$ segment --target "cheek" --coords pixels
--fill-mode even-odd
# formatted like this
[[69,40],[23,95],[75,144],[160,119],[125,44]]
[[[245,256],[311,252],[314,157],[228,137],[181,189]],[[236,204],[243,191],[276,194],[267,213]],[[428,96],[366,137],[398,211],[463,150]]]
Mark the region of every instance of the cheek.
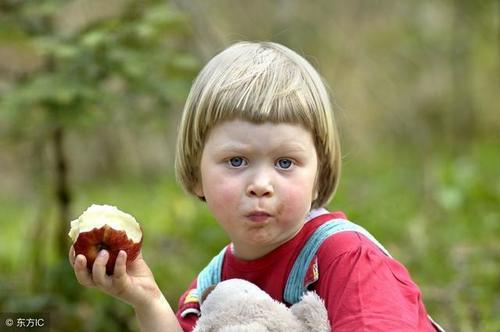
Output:
[[226,213],[233,209],[230,208],[239,202],[239,183],[233,179],[227,178],[222,178],[210,173],[204,182],[205,193],[205,197],[209,208],[217,215],[222,212]]
[[312,201],[313,196],[312,195],[313,185],[308,181],[301,181],[296,183],[292,186],[288,186],[286,190],[281,193],[281,202],[283,206],[288,213],[292,215],[296,215],[307,214],[310,208]]
[[286,191],[287,199],[298,208],[302,208],[309,211],[312,202],[314,198],[315,193],[316,181],[316,174],[313,170],[309,170],[301,174],[293,181],[289,182],[289,190]]

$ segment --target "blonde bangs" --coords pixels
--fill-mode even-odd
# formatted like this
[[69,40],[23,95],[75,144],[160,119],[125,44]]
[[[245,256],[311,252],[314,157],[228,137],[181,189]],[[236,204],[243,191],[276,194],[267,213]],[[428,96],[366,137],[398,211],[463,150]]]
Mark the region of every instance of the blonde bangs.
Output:
[[[310,102],[314,99],[306,84],[306,80],[301,73],[291,61],[273,50],[268,50],[258,54],[244,53],[223,70],[216,66],[211,71],[209,67],[204,74],[211,76],[205,81],[204,77],[199,77],[203,82],[203,92],[196,106],[204,111],[195,113],[200,117],[193,120],[201,125],[198,129],[203,133],[208,129],[221,122],[234,119],[240,119],[258,123],[264,122],[301,124],[309,129],[314,126],[313,111],[314,103]],[[225,54],[229,58],[231,54]]]

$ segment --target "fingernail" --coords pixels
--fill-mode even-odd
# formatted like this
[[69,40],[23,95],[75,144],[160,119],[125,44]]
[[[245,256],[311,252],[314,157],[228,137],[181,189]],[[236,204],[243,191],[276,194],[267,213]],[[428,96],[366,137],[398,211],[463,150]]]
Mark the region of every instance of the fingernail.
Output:
[[101,250],[98,255],[98,256],[103,257],[105,257],[107,255],[107,251],[105,250]]

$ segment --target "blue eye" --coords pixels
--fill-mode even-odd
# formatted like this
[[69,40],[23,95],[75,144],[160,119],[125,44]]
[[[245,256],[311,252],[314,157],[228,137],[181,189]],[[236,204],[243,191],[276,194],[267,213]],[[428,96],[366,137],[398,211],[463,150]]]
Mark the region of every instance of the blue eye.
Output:
[[243,158],[239,157],[233,157],[228,160],[229,165],[232,167],[238,168],[243,166],[245,164],[245,160]]
[[279,159],[276,165],[281,169],[288,169],[292,167],[293,163],[293,161],[289,159]]

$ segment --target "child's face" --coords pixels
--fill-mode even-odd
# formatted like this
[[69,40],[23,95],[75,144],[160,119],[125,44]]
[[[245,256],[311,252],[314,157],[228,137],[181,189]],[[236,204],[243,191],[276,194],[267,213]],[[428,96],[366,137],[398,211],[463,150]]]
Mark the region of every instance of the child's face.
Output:
[[212,129],[204,147],[201,160],[201,183],[196,189],[197,194],[205,197],[208,207],[232,240],[236,255],[243,259],[255,259],[268,253],[294,236],[300,229],[316,194],[314,187],[318,164],[316,151],[311,133],[300,126],[289,124],[274,124],[270,123],[258,124],[240,120],[234,120],[221,123]]

